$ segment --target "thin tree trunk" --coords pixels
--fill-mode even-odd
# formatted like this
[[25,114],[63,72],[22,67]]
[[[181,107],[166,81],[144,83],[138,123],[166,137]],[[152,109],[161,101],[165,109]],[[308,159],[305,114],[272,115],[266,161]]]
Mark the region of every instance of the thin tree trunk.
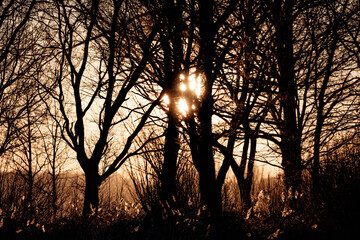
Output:
[[56,172],[54,167],[53,166],[52,173],[52,177],[51,175],[52,179],[52,206],[54,217],[55,218],[56,218],[57,210],[58,210],[57,203],[57,194],[56,177]]
[[[28,133],[27,139],[28,145],[27,154],[25,151],[25,155],[28,154],[27,158],[28,164],[27,180],[28,184],[28,189],[26,198],[24,204],[25,204],[24,208],[25,218],[32,217],[33,213],[33,187],[34,183],[33,168],[32,147],[32,134],[31,127],[30,110],[28,105],[27,108],[27,122],[28,126],[27,127]],[[29,104],[29,102],[26,103]]]
[[314,140],[314,153],[313,157],[312,176],[313,180],[312,193],[314,197],[316,197],[320,191],[320,150],[321,130],[322,124],[320,123],[322,119],[318,116],[318,120],[316,126]]
[[57,156],[56,158],[57,152],[57,139],[58,127],[56,124],[55,132],[55,136],[53,136],[52,162],[50,163],[51,169],[52,188],[52,206],[54,217],[55,219],[56,217],[58,208],[57,205],[57,201],[58,195],[57,190],[57,186],[56,166],[56,162]]
[[257,138],[256,136],[251,136],[250,139],[250,150],[249,157],[247,165],[247,170],[246,177],[244,180],[244,191],[242,194],[242,198],[244,210],[246,211],[250,208],[252,204],[251,197],[251,191],[253,180],[253,168],[256,154]]

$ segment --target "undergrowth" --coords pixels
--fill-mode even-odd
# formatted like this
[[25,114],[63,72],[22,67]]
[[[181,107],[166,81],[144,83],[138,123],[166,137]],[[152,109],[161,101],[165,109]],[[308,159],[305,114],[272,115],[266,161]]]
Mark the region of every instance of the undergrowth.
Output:
[[[224,206],[223,216],[215,222],[210,220],[199,211],[194,211],[194,203],[188,202],[187,206],[165,211],[161,204],[149,209],[145,212],[141,205],[124,202],[111,209],[96,209],[89,217],[85,219],[77,215],[48,221],[40,218],[25,221],[9,218],[1,218],[0,239],[67,239],[109,239],[203,239],[350,239],[358,233],[357,221],[360,211],[360,198],[358,194],[360,187],[360,168],[356,156],[350,161],[340,161],[339,157],[330,156],[322,172],[322,187],[317,199],[311,195],[310,183],[304,176],[304,186],[301,193],[291,196],[291,191],[284,189],[281,176],[274,177],[262,176],[256,179],[252,192],[252,204],[250,209],[245,210],[228,200],[224,202],[230,206]],[[298,204],[296,208],[291,207],[289,198],[295,198]]]

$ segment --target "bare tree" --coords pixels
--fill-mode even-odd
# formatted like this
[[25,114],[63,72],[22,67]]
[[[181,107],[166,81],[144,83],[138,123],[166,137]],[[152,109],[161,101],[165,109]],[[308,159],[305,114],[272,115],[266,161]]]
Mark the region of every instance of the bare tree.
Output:
[[[120,168],[123,163],[134,153],[128,153],[134,139],[144,125],[150,113],[157,104],[162,94],[149,105],[133,132],[128,135],[122,149],[114,156],[104,172],[100,176],[99,169],[99,164],[106,152],[110,151],[108,147],[111,140],[110,133],[120,123],[134,117],[137,107],[125,114],[131,89],[135,86],[147,62],[152,51],[152,42],[157,32],[157,24],[144,26],[142,16],[146,16],[146,9],[142,8],[139,2],[115,1],[93,1],[88,4],[75,1],[68,2],[60,1],[55,1],[53,5],[56,11],[57,34],[58,38],[53,40],[58,43],[59,55],[56,76],[58,88],[50,93],[58,101],[62,119],[58,122],[61,126],[63,138],[71,148],[75,151],[77,160],[84,172],[86,181],[83,214],[88,215],[92,208],[96,209],[99,203],[98,188],[105,179]],[[96,134],[96,143],[90,144],[89,137],[94,138]],[[92,123],[97,127],[96,131],[89,130]],[[71,89],[71,94],[65,89]]]
[[[253,1],[245,1],[240,4],[238,9],[234,14],[233,22],[226,27],[234,29],[231,37],[234,43],[229,52],[229,56],[225,63],[216,87],[218,93],[215,104],[215,114],[218,118],[221,126],[216,132],[217,139],[215,145],[225,157],[219,171],[217,178],[218,189],[221,191],[229,166],[235,174],[240,192],[241,203],[245,212],[251,207],[251,198],[250,193],[252,185],[253,171],[256,156],[257,140],[259,137],[260,128],[269,110],[269,104],[271,104],[273,98],[268,86],[271,81],[267,75],[269,64],[268,56],[265,47],[269,42],[269,31],[259,31],[265,27],[266,22],[263,16],[264,13],[259,2]],[[239,144],[242,144],[242,149],[240,150]],[[241,151],[241,154],[236,154],[237,151]]]
[[[319,181],[319,175],[320,149],[338,133],[348,129],[354,127],[353,116],[355,96],[352,89],[356,89],[358,80],[354,75],[356,69],[350,59],[351,55],[340,43],[349,37],[343,34],[344,22],[352,11],[348,9],[349,4],[339,1],[332,1],[325,3],[314,1],[276,1],[269,3],[265,3],[269,12],[269,23],[273,32],[271,48],[274,57],[272,61],[274,66],[270,74],[276,81],[275,85],[278,92],[275,99],[274,106],[270,107],[269,111],[272,117],[272,122],[266,122],[275,127],[275,131],[266,133],[263,136],[277,144],[281,150],[282,166],[284,170],[286,188],[292,189],[292,196],[301,189],[301,177],[303,169],[311,162],[313,162],[313,180],[318,189]],[[310,153],[311,157],[307,157]]]
[[1,130],[0,149],[0,155],[10,149],[14,148],[18,145],[16,142],[16,135],[18,131],[22,130],[24,126],[18,120],[26,114],[26,108],[23,104],[23,96],[25,91],[22,87],[23,78],[30,75],[33,71],[32,69],[36,63],[37,59],[31,50],[34,42],[29,33],[29,19],[35,5],[36,0],[30,1],[25,0],[23,1],[1,1],[0,8],[0,126]]
[[[179,130],[179,109],[178,111],[176,100],[179,96],[179,80],[181,69],[181,64],[183,60],[182,26],[183,27],[182,11],[180,7],[172,1],[168,1],[163,5],[164,17],[164,24],[161,29],[159,42],[163,53],[162,57],[159,59],[154,59],[151,63],[151,67],[157,69],[157,75],[155,71],[157,81],[164,90],[169,100],[167,113],[167,126],[165,131],[164,158],[160,176],[161,188],[160,198],[163,202],[174,206],[173,198],[175,198],[177,193],[176,184],[176,179],[178,152],[180,147]],[[161,12],[160,8],[157,12]]]
[[23,180],[25,184],[23,188],[24,199],[22,208],[23,210],[22,220],[27,220],[35,216],[35,209],[37,206],[36,201],[41,198],[36,199],[41,193],[39,182],[39,176],[45,166],[45,163],[42,158],[43,156],[43,152],[40,144],[37,143],[41,136],[40,132],[41,124],[44,118],[44,108],[39,104],[40,102],[37,94],[34,94],[34,90],[29,85],[27,89],[26,102],[24,103],[26,116],[22,120],[26,128],[18,134],[17,139],[21,145],[13,151],[14,158],[12,163],[15,167],[15,171]]
[[[10,169],[15,171],[17,178],[23,183],[16,187],[22,190],[23,198],[20,202],[16,202],[18,209],[23,208],[22,218],[26,219],[31,218],[37,205],[34,200],[42,201],[38,197],[41,192],[39,182],[37,178],[44,164],[41,159],[41,152],[40,145],[36,144],[44,114],[43,107],[41,106],[40,97],[41,92],[38,88],[37,82],[43,80],[44,72],[44,67],[50,54],[42,43],[44,39],[43,29],[38,21],[38,6],[37,1],[1,1],[0,6],[0,127],[1,131],[0,144],[0,155],[6,154],[5,158],[13,160],[7,163]],[[18,184],[17,180],[14,183]]]
[[278,71],[277,76],[279,93],[280,115],[280,119],[277,119],[281,141],[279,146],[282,154],[282,165],[284,168],[286,187],[292,189],[294,193],[300,189],[301,179],[301,160],[301,131],[299,122],[297,116],[297,103],[298,95],[295,74],[295,63],[294,52],[293,31],[295,17],[297,13],[294,11],[299,11],[294,1],[277,1],[269,3],[269,9],[274,28],[274,51],[276,58]]
[[59,125],[48,116],[47,117],[46,122],[41,130],[41,139],[44,152],[45,164],[48,169],[49,181],[50,186],[42,188],[50,198],[53,219],[56,219],[59,210],[64,201],[63,196],[64,189],[66,181],[63,179],[66,177],[63,169],[65,166],[68,150],[65,145],[64,141],[62,141],[60,129]]
[[[359,85],[359,80],[356,76],[357,67],[351,59],[351,51],[347,51],[341,44],[348,36],[344,31],[347,23],[347,19],[352,16],[352,8],[349,9],[348,1],[332,1],[308,12],[305,20],[312,23],[306,25],[308,28],[308,37],[306,45],[310,51],[301,48],[297,51],[299,55],[305,53],[313,57],[313,61],[304,66],[306,70],[308,78],[304,78],[304,87],[308,89],[309,95],[306,99],[310,106],[314,105],[315,125],[313,129],[313,144],[308,144],[313,146],[313,157],[309,160],[312,160],[313,193],[317,195],[320,189],[320,160],[322,155],[324,155],[324,148],[334,136],[344,131],[350,132],[356,125],[355,115],[356,109],[354,102],[356,102],[356,92]],[[332,151],[328,148],[325,152]]]
[[[182,79],[183,73],[189,70],[190,66],[193,37],[194,37],[194,23],[190,16],[182,17],[189,13],[185,2],[168,1],[163,3],[159,2],[157,7],[155,3],[153,7],[154,14],[159,15],[159,13],[164,12],[161,16],[162,20],[160,35],[158,41],[159,51],[152,57],[146,70],[147,75],[152,81],[147,83],[153,86],[146,86],[147,90],[143,89],[144,95],[148,95],[155,84],[160,86],[164,91],[168,100],[167,102],[163,101],[160,107],[165,112],[167,119],[165,120],[166,124],[164,133],[165,141],[163,152],[164,156],[160,177],[161,187],[160,200],[164,203],[168,204],[173,207],[175,207],[174,199],[177,199],[178,194],[177,187],[177,178],[178,155],[181,144],[180,135],[180,128],[184,113],[178,107],[182,94],[180,87],[182,83],[185,87],[187,83]],[[188,20],[191,24],[187,25],[184,22]]]
[[[199,73],[203,75],[202,83],[203,87],[201,97],[196,105],[196,111],[191,114],[187,120],[188,124],[191,150],[194,164],[199,173],[199,181],[201,194],[202,204],[207,206],[207,210],[214,220],[221,215],[221,198],[219,192],[216,187],[216,179],[215,164],[213,152],[213,141],[212,124],[213,108],[214,104],[212,92],[215,81],[223,64],[224,58],[228,52],[228,48],[232,43],[231,39],[222,44],[224,34],[226,36],[226,31],[221,31],[225,23],[234,10],[234,8],[239,1],[229,1],[223,11],[216,9],[224,6],[218,6],[216,1],[198,1],[198,17],[199,21],[196,26],[198,28],[199,40],[198,44],[199,48],[196,68]],[[190,100],[192,103],[194,100]]]

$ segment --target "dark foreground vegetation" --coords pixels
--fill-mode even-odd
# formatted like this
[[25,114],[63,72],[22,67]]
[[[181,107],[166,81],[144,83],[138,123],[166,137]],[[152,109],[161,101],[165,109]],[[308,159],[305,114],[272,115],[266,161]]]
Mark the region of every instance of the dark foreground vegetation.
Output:
[[53,222],[45,221],[41,222],[23,223],[8,219],[4,219],[4,224],[0,231],[1,239],[103,239],[352,239],[359,233],[358,224],[359,209],[358,205],[359,197],[351,198],[332,194],[332,200],[324,201],[321,207],[307,203],[306,207],[300,209],[296,212],[288,213],[283,209],[275,209],[269,214],[265,206],[257,211],[264,211],[244,219],[240,213],[225,212],[216,224],[216,233],[210,233],[208,218],[195,215],[177,215],[164,219],[160,217],[141,214],[137,215],[119,214],[118,212],[102,211],[86,220],[80,217],[74,217],[59,219]]
[[354,0],[7,0],[0,1],[0,239],[257,239],[267,239],[352,238],[358,230],[360,175],[360,1]]
[[[53,217],[50,209],[43,208],[41,212],[34,213],[31,220],[23,221],[20,210],[10,218],[2,218],[0,232],[1,239],[164,239],[352,239],[359,234],[358,219],[360,212],[360,197],[358,193],[360,189],[360,183],[359,148],[343,148],[326,158],[326,165],[322,174],[323,183],[320,196],[315,199],[311,197],[310,190],[306,189],[298,196],[299,204],[296,210],[291,208],[285,194],[281,176],[273,177],[259,176],[255,182],[252,194],[252,207],[246,212],[242,211],[240,203],[230,199],[223,199],[224,205],[223,215],[213,223],[190,203],[184,205],[180,205],[175,209],[170,209],[159,203],[152,202],[152,196],[139,195],[144,201],[148,201],[147,210],[137,202],[128,203],[122,199],[118,204],[113,203],[113,207],[109,208],[108,202],[104,201],[98,210],[93,210],[90,216],[82,217],[79,209],[62,209],[64,217]],[[67,199],[73,202],[75,197],[70,194]],[[231,189],[231,182],[225,188]],[[236,194],[228,190],[230,196]],[[183,192],[185,198],[189,192]],[[67,208],[74,208],[73,204]],[[107,195],[105,190],[102,194]],[[213,229],[209,228],[212,223]]]

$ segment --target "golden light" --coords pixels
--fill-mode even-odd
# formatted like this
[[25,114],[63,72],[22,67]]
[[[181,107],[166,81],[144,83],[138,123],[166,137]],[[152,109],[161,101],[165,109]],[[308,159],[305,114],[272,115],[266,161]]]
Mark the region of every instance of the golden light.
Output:
[[190,103],[194,101],[187,97],[193,98],[191,97],[199,98],[201,95],[203,90],[202,81],[201,77],[196,73],[196,69],[191,69],[189,75],[179,74],[180,82],[178,86],[180,91],[180,95],[174,96],[174,99],[172,99],[166,94],[162,97],[161,101],[167,108],[169,105],[171,100],[175,103],[178,111],[181,115],[185,117],[192,111],[196,110],[196,105]]
[[196,88],[195,89],[195,93],[197,97],[200,97],[202,91],[201,86],[199,81],[198,84]]
[[200,76],[195,76],[197,75],[193,74],[189,76],[189,89],[195,93],[197,97],[200,97],[202,91],[202,87],[201,78]]
[[[185,91],[188,89],[195,93],[197,97],[200,97],[202,90],[202,85],[201,78],[198,74],[192,73],[194,74],[190,74],[187,80],[187,82],[185,76],[182,74],[180,74],[180,78],[181,82],[179,86],[179,87],[181,91]],[[194,72],[194,71],[195,70],[191,71]]]
[[185,83],[181,83],[179,88],[180,88],[181,91],[186,91],[187,88]]
[[[193,93],[189,95],[191,96],[192,95],[197,98],[200,98],[201,95],[203,90],[202,81],[201,76],[197,73],[195,68],[190,69],[190,70],[188,75],[182,74],[179,75],[180,82],[179,85],[179,90],[184,93],[188,90],[188,93]],[[195,110],[196,108],[197,107],[193,104],[188,104],[187,97],[181,97],[177,102],[177,106],[178,110],[183,116],[187,116],[190,110]],[[190,96],[186,94],[185,94],[185,96]]]
[[188,104],[187,103],[185,99],[183,98],[181,98],[178,103],[177,106],[180,113],[184,116],[186,116],[189,110]]
[[190,75],[189,78],[189,86],[190,90],[195,90],[197,86],[196,76],[194,75]]
[[166,105],[169,105],[170,101],[169,97],[166,93],[162,98],[162,100],[161,98],[162,102]]

